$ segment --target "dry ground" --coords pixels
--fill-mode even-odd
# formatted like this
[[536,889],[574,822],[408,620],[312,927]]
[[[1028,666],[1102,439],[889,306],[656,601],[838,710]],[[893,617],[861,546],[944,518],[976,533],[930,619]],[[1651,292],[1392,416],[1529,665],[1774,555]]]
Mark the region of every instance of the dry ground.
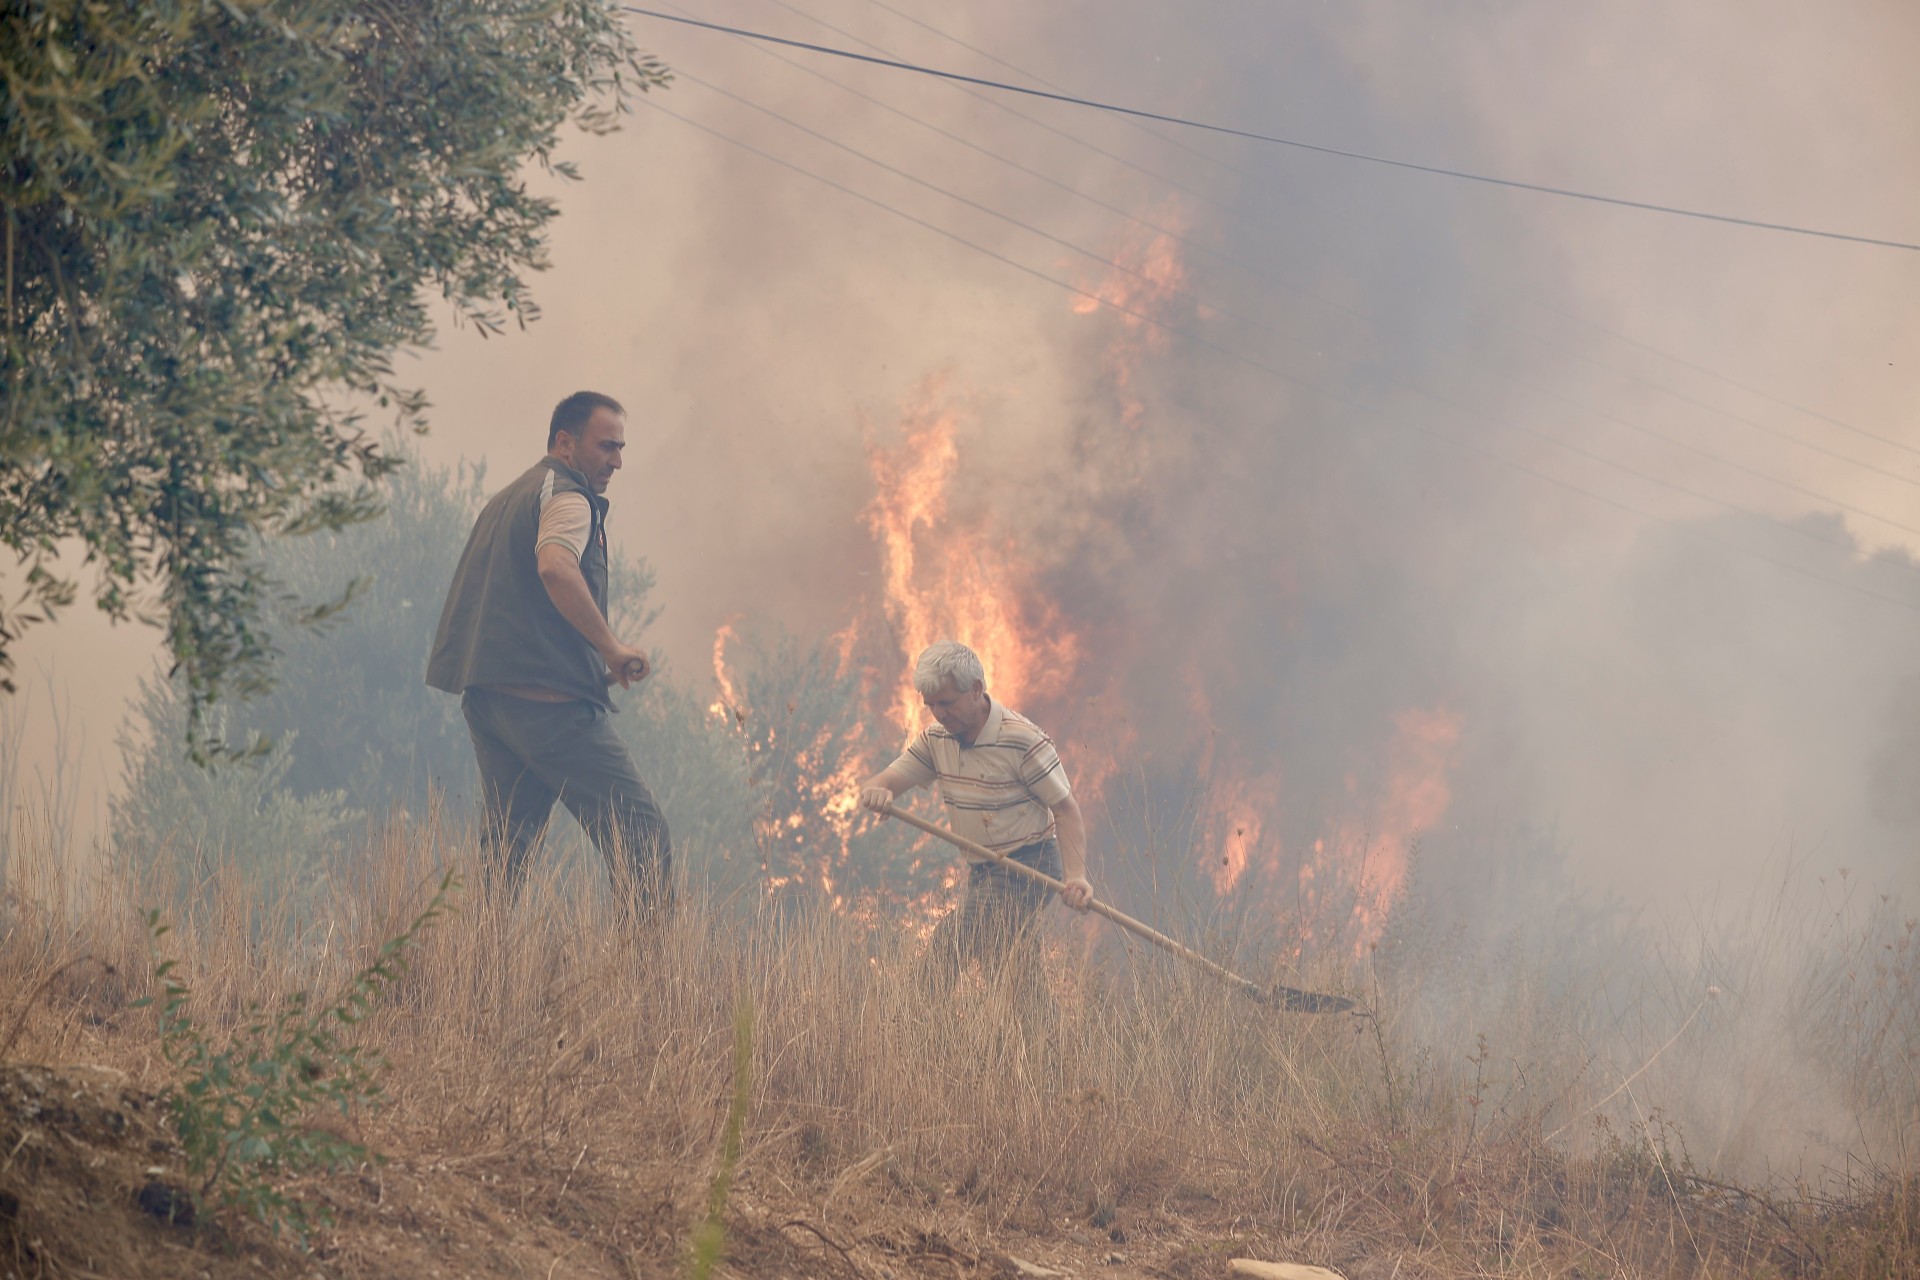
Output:
[[[382,1159],[340,1174],[283,1176],[280,1184],[334,1217],[301,1244],[228,1211],[189,1212],[189,1180],[163,1098],[172,1081],[147,1007],[152,960],[135,887],[108,880],[83,885],[15,852],[0,945],[0,1276],[647,1276],[685,1273],[689,1234],[704,1214],[732,1088],[733,1015],[744,1002],[755,1016],[751,1085],[738,1178],[725,1204],[726,1274],[894,1279],[1019,1275],[1028,1266],[1080,1276],[1221,1277],[1236,1256],[1318,1263],[1352,1277],[1920,1276],[1920,1182],[1911,1163],[1859,1168],[1848,1186],[1750,1189],[1691,1166],[1658,1125],[1630,1131],[1601,1126],[1570,1079],[1493,1087],[1480,1072],[1434,1068],[1394,1025],[1386,992],[1378,1020],[1271,1015],[1149,955],[1064,967],[1046,1002],[976,981],[949,1006],[930,1007],[914,974],[914,939],[828,913],[737,909],[689,901],[667,926],[624,927],[593,897],[542,885],[509,912],[470,889],[420,943],[411,969],[362,1032],[388,1056],[386,1105],[371,1113],[310,1119],[361,1140]],[[264,911],[235,875],[215,877],[161,943],[179,961],[200,1021],[217,1030],[294,989],[332,990],[421,908],[439,866],[470,856],[459,839],[419,829],[387,832],[330,882]],[[1352,974],[1318,973],[1295,979],[1351,983]]]

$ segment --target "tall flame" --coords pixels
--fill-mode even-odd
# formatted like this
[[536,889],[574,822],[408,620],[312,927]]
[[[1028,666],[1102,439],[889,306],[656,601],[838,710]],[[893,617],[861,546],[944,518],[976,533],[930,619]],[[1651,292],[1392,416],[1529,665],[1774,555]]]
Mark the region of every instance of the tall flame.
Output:
[[1379,939],[1386,926],[1389,910],[1403,891],[1414,841],[1437,825],[1451,806],[1449,767],[1462,730],[1458,715],[1443,707],[1402,711],[1396,719],[1394,739],[1390,749],[1385,793],[1374,812],[1371,837],[1365,840],[1355,887],[1356,949],[1362,953]]
[[1145,401],[1136,384],[1138,364],[1149,355],[1166,351],[1170,335],[1164,323],[1178,318],[1175,303],[1185,291],[1189,276],[1180,255],[1180,242],[1172,232],[1181,228],[1184,220],[1177,210],[1163,212],[1158,221],[1170,231],[1144,231],[1122,242],[1115,252],[1115,265],[1103,280],[1085,285],[1085,294],[1072,302],[1073,313],[1089,316],[1105,312],[1119,320],[1119,330],[1108,344],[1103,360],[1117,403],[1122,424],[1136,429],[1145,417]]
[[1451,806],[1449,772],[1462,727],[1458,715],[1444,707],[1404,710],[1396,718],[1383,773],[1369,795],[1369,779],[1356,772],[1346,778],[1348,812],[1330,837],[1315,841],[1313,858],[1300,867],[1298,896],[1308,907],[1303,931],[1310,937],[1350,937],[1355,957],[1364,957],[1385,931],[1391,910],[1404,892],[1411,854],[1419,838],[1436,827]]
[[[902,445],[894,449],[870,443],[867,456],[877,491],[863,516],[882,553],[883,609],[904,663],[910,665],[925,647],[940,639],[955,639],[970,646],[981,658],[989,692],[1017,707],[1058,696],[1071,682],[1079,661],[1079,641],[1015,552],[1011,531],[991,531],[983,517],[956,514],[949,500],[960,462],[956,410],[939,405],[940,384],[934,380],[923,385],[905,412]],[[890,707],[894,721],[912,730],[924,722],[924,710],[903,677]]]
[[744,716],[745,708],[726,660],[726,649],[729,643],[737,639],[731,619],[717,628],[712,648],[712,664],[718,697],[708,708],[710,716],[723,720],[731,716],[737,719]]
[[[1248,788],[1244,781],[1236,780],[1215,798],[1217,816],[1212,837],[1203,846],[1211,851],[1217,849],[1217,861],[1203,868],[1218,895],[1225,896],[1240,882],[1256,854],[1267,854],[1261,847],[1266,818],[1263,805],[1246,793]],[[1270,856],[1278,856],[1277,841]]]
[[[855,917],[925,930],[949,904],[961,871],[943,850],[917,844],[902,864],[920,887],[896,897],[850,896],[852,841],[864,828],[854,797],[859,778],[885,764],[890,733],[916,731],[926,714],[906,675],[921,650],[938,639],[960,639],[980,655],[991,694],[1072,738],[1061,749],[1083,804],[1097,803],[1111,779],[1134,776],[1198,779],[1206,799],[1196,827],[1199,863],[1191,868],[1221,898],[1233,893],[1296,921],[1300,942],[1350,946],[1361,957],[1379,939],[1404,888],[1413,844],[1442,820],[1452,801],[1448,774],[1460,734],[1460,719],[1445,707],[1407,709],[1395,717],[1377,769],[1349,771],[1344,794],[1289,797],[1274,757],[1257,742],[1219,750],[1201,667],[1170,675],[1191,684],[1187,717],[1157,715],[1148,739],[1163,756],[1149,766],[1131,717],[1149,707],[1130,691],[1125,636],[1099,635],[1090,621],[1070,617],[1046,587],[1052,565],[1019,540],[1028,526],[976,485],[963,454],[966,412],[940,378],[929,378],[907,399],[894,433],[869,433],[866,456],[875,491],[860,514],[879,555],[878,590],[830,641],[835,687],[857,682],[860,711],[851,726],[802,724],[793,707],[747,705],[764,694],[752,671],[744,682],[726,660],[736,634],[731,620],[714,636],[715,715],[742,732],[755,778],[777,776],[780,805],[755,822],[772,888],[804,885]],[[1101,357],[1119,422],[1130,429],[1144,425],[1143,365],[1169,345],[1161,318],[1176,320],[1187,277],[1173,234],[1137,237],[1115,251],[1121,265],[1073,308],[1083,316],[1114,315]],[[1099,683],[1081,669],[1090,652],[1101,653]],[[1104,472],[1113,484],[1133,482],[1124,465]],[[1135,431],[1132,450],[1144,458],[1153,441]],[[1286,810],[1290,799],[1321,816],[1305,819]]]

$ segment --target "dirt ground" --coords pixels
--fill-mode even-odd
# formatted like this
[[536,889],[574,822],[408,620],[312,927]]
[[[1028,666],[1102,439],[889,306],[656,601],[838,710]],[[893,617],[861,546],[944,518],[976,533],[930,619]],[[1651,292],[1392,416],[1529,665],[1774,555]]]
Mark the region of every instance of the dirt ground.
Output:
[[[525,1170],[451,1151],[425,1156],[393,1153],[361,1170],[286,1184],[333,1217],[305,1242],[244,1219],[195,1215],[178,1146],[165,1125],[165,1102],[120,1071],[106,1067],[13,1065],[0,1070],[0,1271],[6,1277],[195,1277],[623,1277],[680,1275],[689,1231],[704,1211],[705,1173],[650,1164],[644,1152],[578,1152],[554,1186],[551,1169]],[[1046,1275],[1188,1278],[1226,1274],[1229,1257],[1274,1256],[1248,1223],[1214,1218],[1205,1192],[1176,1189],[1155,1212],[1100,1210],[1055,1222],[998,1196],[989,1211],[978,1188],[916,1186],[881,1159],[844,1169],[823,1188],[763,1182],[745,1167],[728,1202],[725,1274],[761,1277],[1013,1277]],[[1297,1260],[1336,1264],[1356,1280],[1393,1274],[1392,1261],[1355,1258]]]

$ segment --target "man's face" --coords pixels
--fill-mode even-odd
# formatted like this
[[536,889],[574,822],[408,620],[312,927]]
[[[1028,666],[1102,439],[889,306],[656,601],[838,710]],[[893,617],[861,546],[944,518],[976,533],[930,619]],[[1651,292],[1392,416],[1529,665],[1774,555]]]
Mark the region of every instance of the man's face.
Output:
[[990,701],[981,682],[976,682],[966,691],[957,690],[951,681],[946,681],[937,693],[923,696],[923,704],[942,726],[962,741],[971,744],[984,726],[990,712]]
[[624,448],[624,416],[604,407],[597,407],[577,435],[564,431],[557,434],[552,454],[585,475],[594,493],[603,494],[614,472],[622,466],[622,452]]

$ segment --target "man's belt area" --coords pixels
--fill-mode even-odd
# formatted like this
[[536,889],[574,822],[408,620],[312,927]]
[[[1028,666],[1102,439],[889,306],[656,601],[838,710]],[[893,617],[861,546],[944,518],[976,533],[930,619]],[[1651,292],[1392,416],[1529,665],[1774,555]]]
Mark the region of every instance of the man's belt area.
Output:
[[573,695],[567,694],[539,686],[523,685],[496,685],[478,686],[488,691],[526,700],[547,703],[562,703],[582,700]]

